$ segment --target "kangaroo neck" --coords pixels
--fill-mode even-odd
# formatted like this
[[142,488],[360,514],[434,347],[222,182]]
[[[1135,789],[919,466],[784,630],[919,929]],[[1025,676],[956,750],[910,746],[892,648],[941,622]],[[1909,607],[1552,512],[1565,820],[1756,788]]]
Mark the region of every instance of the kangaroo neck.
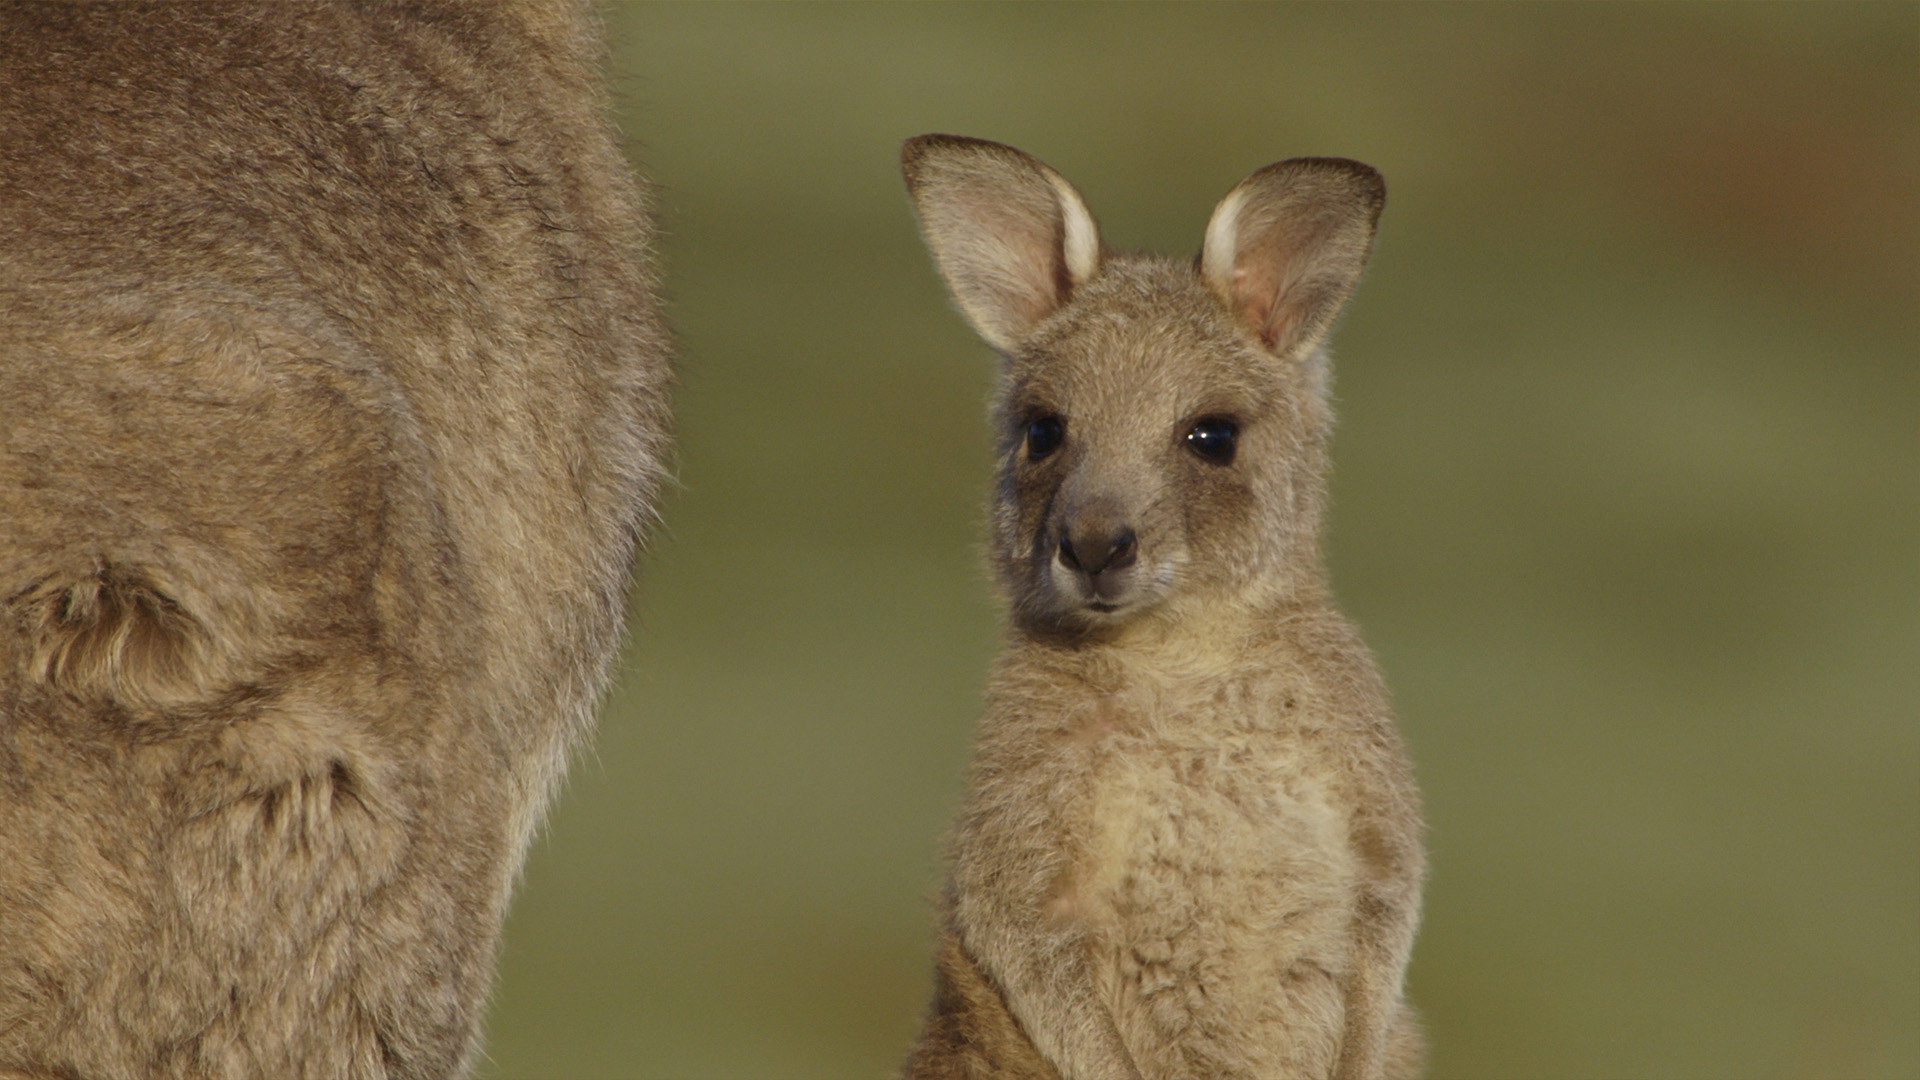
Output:
[[1241,676],[1251,675],[1270,667],[1287,625],[1326,607],[1323,595],[1293,593],[1254,605],[1234,599],[1211,604],[1195,600],[1161,612],[1148,613],[1125,624],[1074,636],[1034,637],[1016,629],[1011,657],[1019,664],[1071,673],[1096,691],[1115,692],[1148,686],[1176,692],[1182,687],[1211,688]]

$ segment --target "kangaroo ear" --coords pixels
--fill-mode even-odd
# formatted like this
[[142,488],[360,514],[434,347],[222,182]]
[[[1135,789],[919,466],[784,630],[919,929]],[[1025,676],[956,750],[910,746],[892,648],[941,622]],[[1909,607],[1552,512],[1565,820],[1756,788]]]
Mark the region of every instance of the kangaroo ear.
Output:
[[1252,174],[1218,203],[1207,229],[1201,257],[1202,273],[1210,288],[1274,353],[1284,356],[1303,355],[1322,343],[1365,266],[1385,196],[1384,181],[1372,167],[1342,158],[1301,158],[1272,164]]
[[1097,228],[1077,192],[1064,178],[1039,161],[1011,147],[989,141],[937,134],[908,139],[902,150],[902,170],[928,246],[959,307],[979,333],[993,347],[1007,353],[1096,272],[1101,254]]

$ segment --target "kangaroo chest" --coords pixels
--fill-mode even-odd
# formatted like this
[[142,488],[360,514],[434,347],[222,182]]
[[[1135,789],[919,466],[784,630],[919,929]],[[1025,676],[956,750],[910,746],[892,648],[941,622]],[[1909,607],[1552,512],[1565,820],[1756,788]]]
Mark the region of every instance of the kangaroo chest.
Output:
[[1179,933],[1189,926],[1229,925],[1259,932],[1341,906],[1354,870],[1347,834],[1348,823],[1310,733],[1251,721],[1253,717],[1173,714],[1114,724],[1111,732],[1086,747],[1085,784],[1070,815],[1081,819],[1082,850],[1071,853],[1077,895],[1089,916],[1118,930]]

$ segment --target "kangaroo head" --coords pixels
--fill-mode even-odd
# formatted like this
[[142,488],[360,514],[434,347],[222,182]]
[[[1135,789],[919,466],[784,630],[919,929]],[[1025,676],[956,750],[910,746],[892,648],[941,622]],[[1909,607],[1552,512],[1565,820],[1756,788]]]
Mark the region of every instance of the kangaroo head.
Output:
[[980,140],[929,134],[906,143],[902,166],[927,242],[962,312],[1005,361],[995,409],[1000,455],[990,546],[995,569],[1023,625],[1072,631],[1111,626],[1187,603],[1215,604],[1254,598],[1319,582],[1317,541],[1330,413],[1323,341],[1363,269],[1384,198],[1384,184],[1370,167],[1342,159],[1294,159],[1260,169],[1232,190],[1215,209],[1197,261],[1107,252],[1080,196],[1060,174],[1012,147]]

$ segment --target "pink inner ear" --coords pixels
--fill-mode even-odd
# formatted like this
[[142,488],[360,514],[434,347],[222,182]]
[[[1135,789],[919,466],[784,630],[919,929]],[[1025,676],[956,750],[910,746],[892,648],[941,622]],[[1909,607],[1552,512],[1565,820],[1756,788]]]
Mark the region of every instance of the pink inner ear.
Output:
[[985,225],[986,242],[998,251],[983,261],[988,269],[997,261],[1006,277],[989,284],[1000,301],[1025,327],[1038,323],[1054,310],[1070,290],[1070,279],[1061,252],[1060,230],[1045,208],[1015,199],[1008,204],[976,204],[974,212]]
[[1045,249],[1036,243],[1024,249],[1020,272],[1025,287],[1019,292],[1027,310],[1023,313],[1029,326],[1036,324],[1059,306],[1071,290],[1071,281],[1063,259],[1059,256],[1057,242]]
[[1286,303],[1274,305],[1274,310],[1261,336],[1264,343],[1270,348],[1278,348],[1280,342],[1288,341],[1296,334],[1300,322],[1301,308],[1297,305]]
[[1255,328],[1263,344],[1273,349],[1296,330],[1302,314],[1302,306],[1287,295],[1296,281],[1289,272],[1290,263],[1273,250],[1278,245],[1268,244],[1259,249],[1241,251],[1234,273],[1234,290],[1239,300],[1239,314],[1248,326]]

